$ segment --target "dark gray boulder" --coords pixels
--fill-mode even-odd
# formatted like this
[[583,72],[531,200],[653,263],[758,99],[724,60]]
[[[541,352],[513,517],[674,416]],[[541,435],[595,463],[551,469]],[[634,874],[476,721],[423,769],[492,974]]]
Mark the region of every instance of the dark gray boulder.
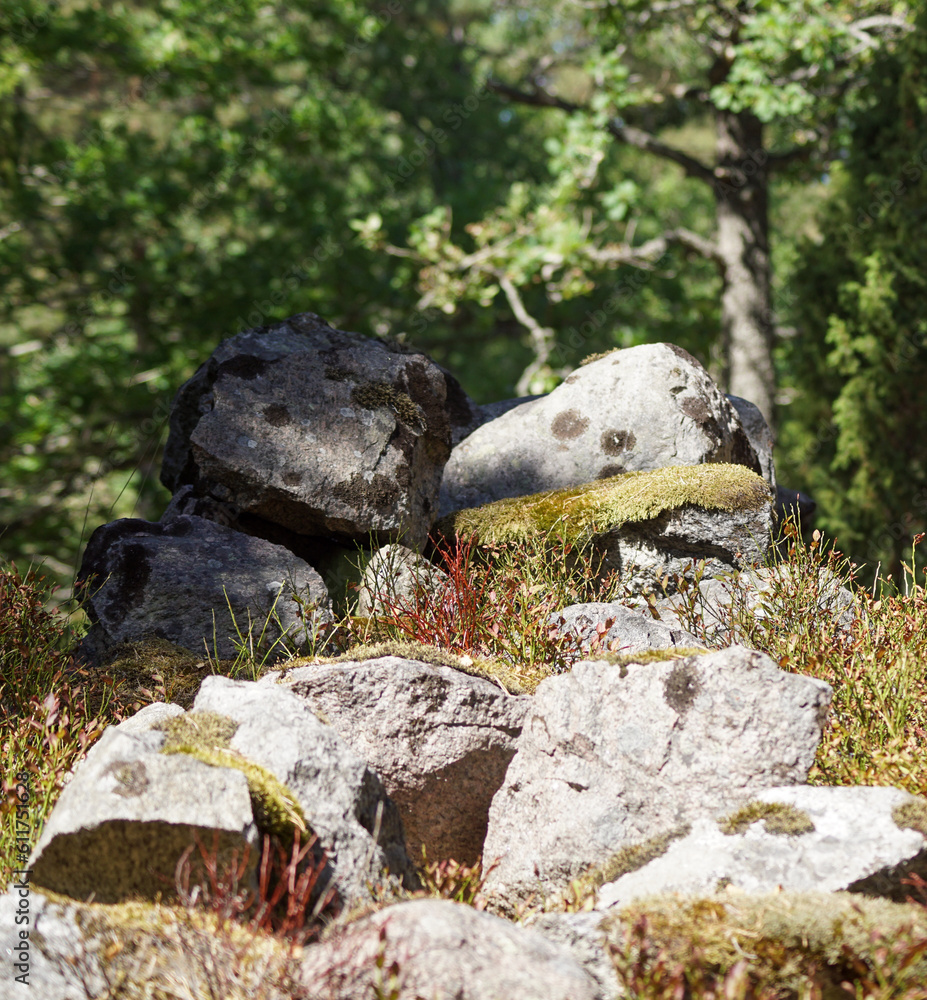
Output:
[[174,493],[184,484],[194,485],[195,493],[300,534],[366,539],[369,533],[419,546],[423,542],[437,509],[437,492],[455,428],[473,424],[477,410],[454,378],[424,355],[357,334],[335,330],[316,315],[307,313],[226,339],[178,393],[173,406],[161,480]]
[[[285,548],[197,516],[182,515],[165,524],[126,518],[100,527],[91,536],[77,577],[92,625],[81,652],[87,662],[100,662],[113,645],[151,637],[163,638],[198,653],[207,653],[223,658],[235,657],[239,633],[247,637],[250,622],[256,637],[261,634],[268,645],[286,636],[289,647],[298,648],[305,633],[330,618],[328,594],[319,573]],[[277,644],[281,656],[286,650],[282,642]]]

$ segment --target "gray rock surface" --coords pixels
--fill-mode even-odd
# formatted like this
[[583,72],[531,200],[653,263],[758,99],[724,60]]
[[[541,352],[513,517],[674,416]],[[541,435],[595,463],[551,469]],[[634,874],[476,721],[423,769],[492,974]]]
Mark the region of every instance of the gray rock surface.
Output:
[[134,719],[108,729],[78,767],[48,819],[29,863],[35,885],[81,900],[92,898],[99,902],[118,902],[137,894],[148,898],[173,892],[177,860],[198,840],[212,847],[213,831],[219,832],[218,848],[221,858],[248,848],[256,863],[257,836],[247,782],[241,771],[208,765],[185,754],[160,754],[165,734],[149,727],[169,714],[182,714],[180,707],[152,705]]
[[811,678],[782,672],[768,656],[736,646],[719,652],[670,661],[620,667],[593,660],[577,664],[569,674],[548,678],[538,687],[503,785],[492,801],[483,862],[500,862],[485,887],[509,907],[535,893],[542,898],[561,889],[591,866],[603,863],[623,847],[642,842],[701,815],[735,808],[764,788],[803,782],[812,763],[831,698],[830,686]]
[[451,446],[452,429],[473,422],[474,406],[453,377],[421,354],[353,333],[335,330],[316,315],[305,313],[268,327],[247,331],[222,342],[209,359],[179,391],[174,402],[161,479],[172,492],[192,483],[198,496],[210,498],[303,535],[336,535],[365,540],[370,532],[421,545],[435,516],[438,486]]
[[373,555],[365,568],[358,592],[357,615],[366,617],[381,614],[384,599],[398,601],[400,606],[414,607],[417,590],[421,589],[431,592],[437,591],[449,578],[439,567],[401,544],[389,544],[378,549]]
[[549,616],[548,623],[557,628],[561,635],[569,635],[577,639],[584,654],[589,654],[590,645],[596,643],[596,652],[636,653],[647,650],[701,646],[700,641],[692,634],[654,619],[650,614],[636,611],[617,603],[586,603],[569,606]]
[[347,744],[376,771],[401,814],[410,857],[420,858],[423,844],[430,861],[452,858],[473,865],[482,851],[491,799],[502,783],[531,700],[528,696],[510,696],[490,681],[443,666],[390,656],[374,660],[302,667],[287,671],[280,685],[293,691],[329,722]]
[[[105,996],[106,984],[99,954],[101,944],[91,939],[81,927],[77,917],[79,908],[50,901],[33,887],[25,896],[20,896],[20,889],[14,886],[0,897],[0,959],[4,972],[0,985],[0,999],[7,1000],[28,997],[37,997],[43,1000],[87,1000],[88,996]],[[17,914],[28,914],[29,925],[16,924]],[[27,931],[26,946],[23,950],[22,931]],[[24,911],[20,909],[23,898],[28,909]],[[16,981],[16,976],[26,976],[25,980]]]
[[751,402],[738,396],[726,395],[727,399],[735,409],[750,442],[759,460],[761,474],[774,491],[777,487],[773,454],[774,440],[771,430],[759,408]]
[[387,795],[378,776],[331,727],[318,719],[307,702],[282,686],[212,676],[205,679],[193,704],[194,711],[206,711],[229,717],[239,724],[230,746],[269,771],[294,793],[312,830],[319,836],[319,846],[327,852],[336,888],[345,903],[369,898],[368,883],[378,883],[384,871],[413,887],[418,881],[404,845],[402,823],[396,806]]
[[685,351],[671,344],[652,344],[616,351],[575,371],[549,395],[521,404],[475,430],[455,447],[445,469],[441,486],[440,515],[500,499],[586,483],[625,471],[638,471],[674,465],[726,462],[745,465],[759,473],[761,466],[732,404],[721,393],[700,364]]
[[[396,991],[385,994],[403,1000],[597,1000],[596,983],[565,949],[537,933],[473,908],[445,900],[415,900],[391,906],[351,924],[306,951],[301,970],[302,982],[328,1000],[353,1000],[373,994],[377,987]],[[395,968],[395,980],[387,985],[390,969]]]
[[755,510],[725,511],[690,505],[667,511],[650,520],[625,524],[615,531],[597,538],[594,544],[604,555],[603,569],[614,568],[622,573],[629,588],[637,593],[654,590],[654,581],[668,577],[671,582],[676,575],[694,579],[694,565],[704,562],[703,574],[710,576],[760,564],[765,560],[770,546],[773,511],[771,502]]
[[891,814],[899,807],[921,801],[927,823],[927,803],[900,790],[887,787],[804,787],[771,788],[755,795],[756,802],[790,805],[805,815],[815,829],[796,835],[768,832],[762,819],[752,823],[743,833],[725,834],[717,821],[708,817],[696,820],[689,835],[670,844],[665,854],[639,869],[601,887],[598,894],[598,908],[619,907],[643,897],[670,892],[698,895],[714,893],[721,883],[749,893],[785,891],[856,891],[871,895],[886,896],[902,903],[912,890],[900,882],[912,874],[927,876],[927,838],[915,829],[901,829]]
[[328,594],[320,574],[285,548],[196,516],[179,516],[165,524],[126,518],[100,527],[90,537],[77,580],[86,590],[86,610],[93,624],[81,650],[89,662],[100,662],[113,645],[153,637],[163,638],[195,652],[234,658],[239,631],[247,637],[250,621],[257,636],[263,631],[268,646],[287,633],[291,648],[298,648],[307,626],[292,595],[298,595],[313,620],[328,621]]
[[525,926],[542,934],[550,940],[567,948],[576,960],[596,983],[596,1000],[617,1000],[623,994],[607,949],[607,934],[599,926],[603,918],[602,913],[588,912],[569,913],[563,912],[529,914],[525,921]]

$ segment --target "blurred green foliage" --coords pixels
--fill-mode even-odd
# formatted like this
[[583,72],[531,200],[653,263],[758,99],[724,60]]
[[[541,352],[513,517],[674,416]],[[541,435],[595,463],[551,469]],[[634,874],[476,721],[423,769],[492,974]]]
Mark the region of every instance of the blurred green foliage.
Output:
[[[924,10],[896,53],[880,57],[872,77],[867,106],[852,117],[852,136],[846,159],[834,167],[831,177],[832,196],[820,219],[820,235],[801,244],[794,274],[794,319],[799,334],[783,345],[782,368],[794,398],[780,443],[780,474],[805,485],[820,505],[819,526],[838,536],[841,546],[866,564],[870,579],[877,567],[901,581],[903,562],[911,563],[915,535],[927,530],[927,295],[924,255],[927,248],[927,14]],[[919,549],[914,557],[920,571],[926,563]]]
[[[168,497],[156,480],[170,400],[224,336],[302,311],[315,311],[343,329],[405,338],[450,368],[479,402],[510,397],[535,352],[492,268],[514,283],[526,308],[555,337],[559,371],[600,350],[656,340],[679,342],[718,372],[720,276],[712,263],[676,248],[649,270],[593,261],[589,246],[644,241],[673,226],[712,235],[713,193],[672,164],[610,141],[600,126],[610,113],[707,159],[715,147],[710,113],[695,93],[648,105],[647,99],[706,69],[696,38],[733,6],[728,3],[659,8],[633,0],[602,9],[546,0],[373,0],[290,0],[117,0],[13,0],[0,8],[0,556],[21,563],[38,560],[67,585],[82,543],[97,524],[122,516],[158,517]],[[801,275],[868,282],[851,269],[851,250],[824,268],[830,252],[817,246],[801,259],[797,241],[818,234],[818,205],[850,199],[849,170],[825,186],[813,161],[840,147],[852,124],[844,94],[832,87],[847,14],[906,11],[900,3],[755,1],[732,85],[711,92],[716,105],[749,101],[769,120],[769,148],[803,142],[810,153],[782,173],[771,193],[777,304],[791,317]],[[804,465],[794,457],[850,378],[860,319],[847,316],[838,376],[831,376],[826,323],[808,324],[780,358],[783,379],[804,394],[784,411],[791,483],[814,491],[842,529],[873,494],[837,485],[846,453],[824,449]],[[508,103],[487,86],[488,78],[516,81],[543,64],[561,94],[591,107],[586,117]],[[910,300],[917,243],[916,215],[894,208],[907,227],[904,253],[893,257],[887,234],[871,279],[899,302]],[[445,265],[509,236],[514,239],[480,274]],[[768,83],[774,68],[814,64],[805,89],[786,91]],[[557,371],[537,370],[533,389],[552,388]],[[828,149],[815,126],[831,117]],[[868,415],[846,440],[869,432]],[[412,248],[417,257],[383,253]]]

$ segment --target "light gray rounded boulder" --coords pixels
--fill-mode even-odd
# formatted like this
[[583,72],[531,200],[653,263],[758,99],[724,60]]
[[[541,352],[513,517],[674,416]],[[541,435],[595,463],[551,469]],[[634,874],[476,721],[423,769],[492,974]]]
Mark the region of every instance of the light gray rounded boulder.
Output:
[[440,501],[440,515],[501,499],[578,485],[624,472],[717,462],[745,465],[759,474],[761,465],[733,405],[720,391],[699,362],[680,347],[665,343],[646,345],[615,351],[576,370],[549,395],[520,404],[476,429],[455,447],[444,471]]

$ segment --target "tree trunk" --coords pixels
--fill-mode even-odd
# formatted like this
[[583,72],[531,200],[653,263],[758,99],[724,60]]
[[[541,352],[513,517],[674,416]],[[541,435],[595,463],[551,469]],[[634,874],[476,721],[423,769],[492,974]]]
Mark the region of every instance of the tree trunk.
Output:
[[772,358],[773,334],[770,291],[771,277],[768,236],[768,157],[763,145],[763,125],[757,118],[748,112],[734,113],[719,111],[717,115],[717,163],[720,175],[714,187],[717,207],[717,246],[721,257],[724,280],[721,308],[722,355],[725,359],[724,383],[727,392],[750,400],[760,409],[770,426],[775,431],[775,376]]

